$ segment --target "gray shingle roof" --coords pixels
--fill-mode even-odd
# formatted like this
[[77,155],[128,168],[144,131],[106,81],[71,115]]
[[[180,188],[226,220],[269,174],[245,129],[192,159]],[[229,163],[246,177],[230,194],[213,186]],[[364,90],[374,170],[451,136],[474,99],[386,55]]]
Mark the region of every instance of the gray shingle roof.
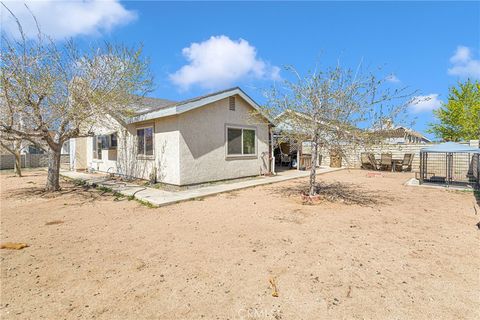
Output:
[[165,99],[149,97],[142,97],[138,100],[140,100],[137,104],[131,105],[130,108],[133,109],[134,113],[138,115],[165,108],[176,104],[177,102]]
[[225,92],[231,91],[235,89],[241,89],[238,87],[231,88],[215,92],[205,95],[196,97],[189,99],[177,102],[159,98],[145,97],[141,98],[142,102],[138,105],[132,107],[137,115],[141,115],[169,107],[182,105],[188,103],[203,99],[212,96],[224,93]]

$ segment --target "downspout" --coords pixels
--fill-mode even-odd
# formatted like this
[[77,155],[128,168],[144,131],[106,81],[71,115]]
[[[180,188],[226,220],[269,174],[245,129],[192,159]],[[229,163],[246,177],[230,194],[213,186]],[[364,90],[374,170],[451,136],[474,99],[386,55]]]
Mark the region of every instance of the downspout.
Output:
[[300,148],[297,142],[297,168],[296,168],[298,172],[300,169],[300,159],[301,155],[300,154],[300,149],[301,145],[300,143]]
[[273,148],[273,142],[272,125],[270,124],[268,125],[269,141],[269,161],[268,165],[269,167],[268,169],[269,173],[274,175],[275,173],[275,160]]

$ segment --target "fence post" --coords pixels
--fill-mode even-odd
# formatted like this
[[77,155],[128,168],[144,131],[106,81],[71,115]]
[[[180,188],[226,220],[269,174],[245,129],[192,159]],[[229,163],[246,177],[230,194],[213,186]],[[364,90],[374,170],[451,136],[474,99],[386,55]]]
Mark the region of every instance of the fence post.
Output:
[[[478,153],[476,154],[477,162],[477,186],[480,187],[480,153]],[[479,143],[480,145],[480,141],[479,139]]]
[[419,171],[420,176],[419,183],[422,184],[423,184],[424,180],[424,153],[420,152],[420,173]]

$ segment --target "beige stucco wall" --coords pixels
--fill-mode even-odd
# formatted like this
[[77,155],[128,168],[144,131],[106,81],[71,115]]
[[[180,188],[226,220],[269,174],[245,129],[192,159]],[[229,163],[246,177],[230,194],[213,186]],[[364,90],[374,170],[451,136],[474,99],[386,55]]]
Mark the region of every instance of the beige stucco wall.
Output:
[[[268,124],[263,118],[252,115],[253,108],[240,97],[236,95],[236,106],[235,111],[229,110],[229,102],[227,98],[202,107],[179,115],[178,124],[180,135],[179,147],[180,157],[180,184],[185,185],[227,179],[258,175],[268,171]],[[256,129],[256,143],[257,153],[255,157],[235,158],[226,157],[226,125],[242,126]]]
[[170,117],[156,119],[155,124],[154,149],[155,158],[154,162],[157,169],[157,177],[158,181],[170,184],[181,185],[180,176],[179,143],[180,137],[178,129],[178,116],[172,116]]
[[[79,138],[76,138],[74,142],[75,143],[70,144],[75,147],[74,148],[73,153],[74,155],[72,163],[74,171],[75,170],[86,170],[87,168],[87,139],[89,138],[83,137]],[[72,149],[71,152],[72,154]]]
[[[143,179],[148,179],[152,173],[156,171],[158,181],[166,183],[180,185],[179,170],[179,158],[178,154],[179,136],[176,117],[169,117],[154,120],[142,123],[130,124],[126,128],[120,127],[116,128],[118,149],[102,150],[102,159],[93,159],[93,137],[87,137],[87,159],[88,167],[97,171],[104,172],[110,172],[122,175],[133,176]],[[154,156],[146,157],[137,156],[136,135],[137,128],[146,127],[154,127]],[[95,134],[103,134],[107,132],[112,132],[111,127],[109,130],[103,129],[96,129]]]
[[[253,108],[240,97],[236,95],[236,111],[229,110],[228,98],[181,114],[133,124],[123,127],[97,128],[94,133],[98,135],[117,132],[117,150],[102,150],[102,159],[93,159],[93,137],[87,137],[81,151],[86,154],[87,168],[102,172],[111,172],[132,175],[139,178],[148,179],[152,173],[156,171],[157,181],[177,185],[183,185],[258,175],[268,171],[268,124],[263,117],[253,116]],[[256,129],[256,156],[229,158],[226,154],[226,125],[239,126]],[[154,126],[154,157],[137,157],[136,152],[136,129],[149,126]]]

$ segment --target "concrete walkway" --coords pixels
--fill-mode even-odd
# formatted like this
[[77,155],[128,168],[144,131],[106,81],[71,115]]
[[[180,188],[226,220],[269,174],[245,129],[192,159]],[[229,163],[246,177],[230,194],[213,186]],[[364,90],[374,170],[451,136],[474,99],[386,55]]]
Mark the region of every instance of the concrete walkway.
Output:
[[[137,199],[148,202],[155,206],[162,206],[202,197],[204,197],[226,192],[285,181],[309,176],[309,171],[290,170],[281,172],[274,176],[270,177],[259,177],[254,179],[241,181],[237,182],[221,183],[203,187],[195,188],[179,191],[167,191],[149,187],[140,186],[135,184],[117,181],[109,178],[107,175],[98,173],[94,174],[90,174],[64,170],[61,170],[61,175],[65,177],[84,181],[88,184],[94,184],[108,188],[121,194],[127,196],[133,196]],[[317,169],[317,174],[321,174],[340,170],[343,168],[337,168],[321,167]]]

